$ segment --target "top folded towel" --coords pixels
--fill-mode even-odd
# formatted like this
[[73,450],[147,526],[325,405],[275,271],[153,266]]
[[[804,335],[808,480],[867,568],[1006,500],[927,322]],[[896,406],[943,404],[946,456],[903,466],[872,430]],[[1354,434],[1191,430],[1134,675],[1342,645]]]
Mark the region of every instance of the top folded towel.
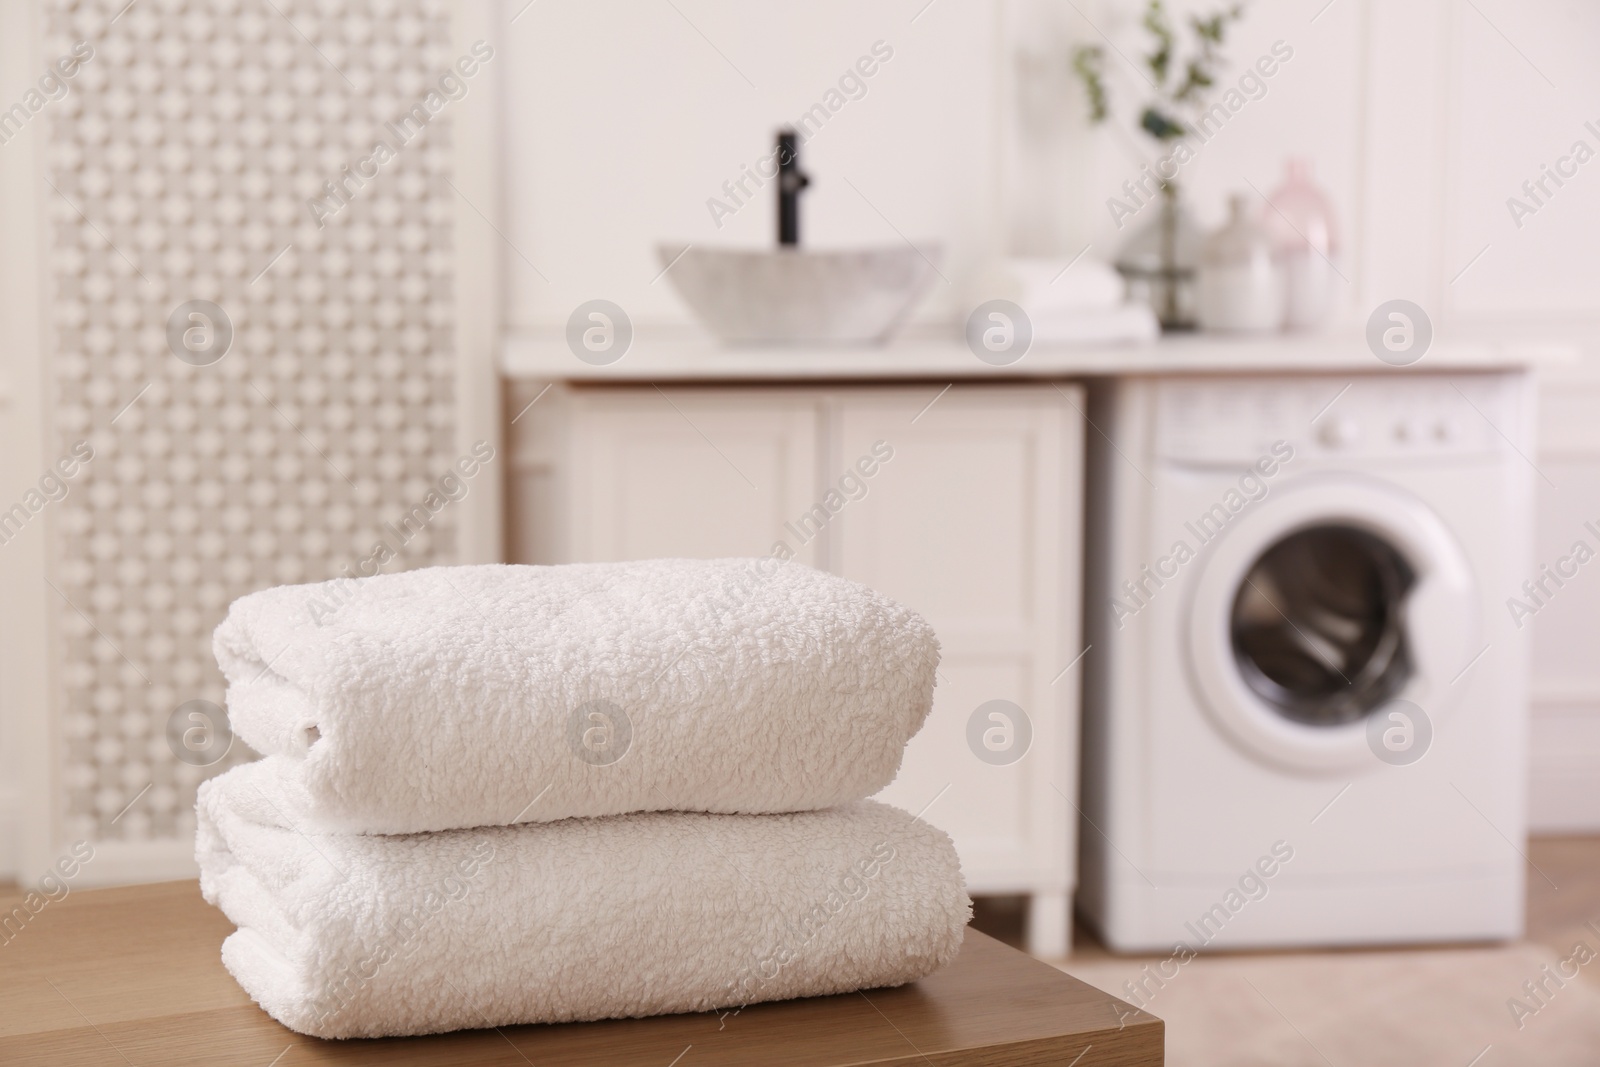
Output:
[[393,834],[659,810],[764,813],[818,809],[871,796],[894,778],[904,748],[930,711],[939,646],[930,626],[916,613],[859,584],[791,562],[765,558],[539,566],[444,567],[260,591],[237,600],[214,635],[214,651],[228,683],[230,726],[252,749],[279,757],[311,830]]

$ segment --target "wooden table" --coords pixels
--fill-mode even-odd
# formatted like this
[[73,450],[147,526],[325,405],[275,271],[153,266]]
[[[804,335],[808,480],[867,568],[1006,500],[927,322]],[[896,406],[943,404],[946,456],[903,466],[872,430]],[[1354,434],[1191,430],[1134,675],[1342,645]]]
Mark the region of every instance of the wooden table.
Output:
[[254,1005],[220,964],[219,945],[232,927],[220,912],[204,903],[194,881],[80,892],[45,907],[0,949],[0,1065],[76,1065],[287,1067],[310,1064],[493,1065],[500,1067],[587,1065],[702,1067],[709,1065],[1053,1065],[1081,1067],[1154,1067],[1163,1063],[1164,1023],[971,929],[958,960],[934,976],[901,988],[757,1005],[725,1018],[712,1013],[560,1025],[510,1027],[413,1038],[331,1041],[305,1037],[282,1027]]

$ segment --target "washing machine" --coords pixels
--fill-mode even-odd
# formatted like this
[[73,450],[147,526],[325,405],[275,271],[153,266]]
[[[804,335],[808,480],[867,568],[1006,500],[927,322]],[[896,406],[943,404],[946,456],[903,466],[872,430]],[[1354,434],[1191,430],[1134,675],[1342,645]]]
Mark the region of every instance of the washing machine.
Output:
[[1127,377],[1092,388],[1086,578],[1083,778],[1079,912],[1112,949],[1180,953],[1252,946],[1310,946],[1502,939],[1519,936],[1523,923],[1527,637],[1505,607],[1530,572],[1533,456],[1530,382],[1521,371],[1432,374],[1410,371],[1365,375]]

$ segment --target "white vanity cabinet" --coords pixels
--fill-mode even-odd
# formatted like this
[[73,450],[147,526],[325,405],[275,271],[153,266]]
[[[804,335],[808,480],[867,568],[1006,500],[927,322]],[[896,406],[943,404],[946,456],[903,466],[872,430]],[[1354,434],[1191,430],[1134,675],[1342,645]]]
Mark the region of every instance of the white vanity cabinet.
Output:
[[[971,892],[1030,895],[1030,947],[1043,956],[1066,954],[1076,849],[1079,616],[1083,431],[1079,390],[1054,383],[797,386],[584,386],[513,380],[508,390],[510,559],[520,563],[769,554],[782,541],[802,560],[881,590],[924,614],[941,638],[942,658],[933,713],[908,750],[900,775],[881,795],[952,834]],[[990,700],[1020,707],[1026,723],[980,716],[978,737],[991,730],[987,761],[969,745],[969,719]],[[1019,739],[1028,732],[1027,750],[1011,763]]]
[[[803,513],[815,501],[822,432],[822,405],[818,397],[778,390],[662,390],[646,388],[576,390],[571,393],[564,512],[569,561],[609,561],[649,558],[769,555],[783,523]],[[818,566],[814,545],[796,546],[798,558]]]

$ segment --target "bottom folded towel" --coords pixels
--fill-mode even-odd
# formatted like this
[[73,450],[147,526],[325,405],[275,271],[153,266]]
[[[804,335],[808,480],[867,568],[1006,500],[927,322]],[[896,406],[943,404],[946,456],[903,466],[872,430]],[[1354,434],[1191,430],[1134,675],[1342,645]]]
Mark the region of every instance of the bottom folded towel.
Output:
[[941,968],[958,952],[971,907],[949,837],[905,812],[871,801],[806,813],[766,815],[655,813],[398,836],[305,834],[286,824],[277,778],[259,763],[240,766],[200,787],[197,847],[203,895],[240,928],[222,944],[224,965],[262,1008],[292,1030],[320,1037],[372,1037],[431,1033],[466,1028],[702,1011],[764,1001],[904,984]]

